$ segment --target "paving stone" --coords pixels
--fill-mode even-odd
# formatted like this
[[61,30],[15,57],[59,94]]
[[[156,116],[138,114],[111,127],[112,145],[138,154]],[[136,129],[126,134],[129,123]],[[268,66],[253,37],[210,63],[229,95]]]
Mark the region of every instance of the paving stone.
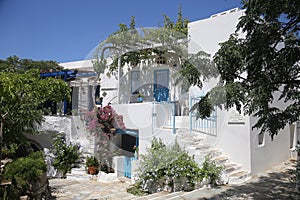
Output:
[[[252,179],[242,184],[233,186],[227,186],[227,185],[212,189],[206,188],[193,191],[189,193],[179,194],[171,199],[175,200],[183,200],[181,199],[190,200],[217,200],[221,199],[232,200],[239,200],[274,199],[293,199],[298,200],[300,197],[296,196],[295,183],[291,182],[290,179],[291,170],[294,169],[293,165],[294,163],[287,161],[253,177]],[[131,184],[125,181],[119,181],[103,183],[94,180],[84,181],[80,181],[64,179],[49,179],[52,194],[56,200],[118,200],[143,199],[126,192],[126,188]],[[144,199],[148,199],[146,195]]]

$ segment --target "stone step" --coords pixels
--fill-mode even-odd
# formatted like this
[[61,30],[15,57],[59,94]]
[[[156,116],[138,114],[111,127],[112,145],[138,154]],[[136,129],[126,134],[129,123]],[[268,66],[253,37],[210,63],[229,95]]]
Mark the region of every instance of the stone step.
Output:
[[71,172],[70,174],[75,175],[86,175],[87,174],[87,170],[84,168],[73,168],[72,167]]
[[224,171],[229,175],[235,172],[235,171],[240,169],[240,165],[233,163],[228,163],[223,166],[225,167]]
[[213,159],[216,163],[218,165],[224,165],[229,162],[229,158],[225,156],[223,156],[214,158]]
[[71,174],[67,174],[67,178],[68,180],[83,181],[92,180],[93,178],[93,176],[88,174],[82,175],[73,174],[69,173]]
[[212,147],[210,145],[204,144],[200,144],[202,145],[196,145],[196,150],[205,151],[206,152],[207,150],[207,152],[211,150]]
[[209,151],[209,156],[216,157],[218,157],[222,155],[222,151],[215,149],[213,149]]
[[229,179],[229,184],[232,185],[240,184],[250,179],[251,178],[250,173],[249,171],[239,170],[241,171],[238,171],[234,173],[230,174]]

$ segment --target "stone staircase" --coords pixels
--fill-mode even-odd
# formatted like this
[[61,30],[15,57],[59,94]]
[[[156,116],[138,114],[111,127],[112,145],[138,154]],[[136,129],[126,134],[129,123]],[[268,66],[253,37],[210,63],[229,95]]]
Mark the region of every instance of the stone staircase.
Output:
[[[201,165],[206,157],[204,156],[210,155],[213,160],[219,165],[224,165],[224,173],[227,184],[231,185],[240,184],[250,179],[250,172],[243,170],[241,165],[231,162],[230,157],[226,156],[219,150],[215,149],[211,146],[205,143],[205,135],[194,133],[190,133],[188,129],[180,128],[176,129],[177,141],[182,147],[186,149],[191,156],[194,155],[195,161]],[[189,192],[185,192],[181,191],[172,193],[166,192],[160,192],[152,194],[145,196],[133,198],[136,200],[175,200],[192,199],[198,199],[194,197],[205,197],[209,188],[204,187],[204,188],[197,189]],[[170,129],[168,126],[164,128]],[[219,189],[215,189],[216,191]]]
[[81,120],[79,116],[72,116],[72,121],[71,119],[72,127],[72,134],[70,138],[71,142],[76,143],[78,143],[83,147],[82,150],[81,156],[79,162],[76,163],[72,169],[70,174],[69,172],[67,175],[67,179],[78,180],[78,181],[83,180],[90,180],[94,178],[94,176],[87,174],[87,169],[86,171],[85,165],[86,157],[95,155],[94,154],[95,138],[87,132],[87,131],[82,120]]
[[191,156],[194,155],[195,161],[200,165],[202,164],[206,156],[210,155],[213,160],[219,165],[224,166],[224,176],[222,178],[225,183],[233,185],[242,183],[250,179],[250,172],[243,170],[241,165],[231,162],[230,157],[226,156],[219,150],[215,149],[210,145],[209,145],[204,142],[205,136],[204,134],[191,133],[186,129],[177,129],[177,141],[182,147],[186,149]]

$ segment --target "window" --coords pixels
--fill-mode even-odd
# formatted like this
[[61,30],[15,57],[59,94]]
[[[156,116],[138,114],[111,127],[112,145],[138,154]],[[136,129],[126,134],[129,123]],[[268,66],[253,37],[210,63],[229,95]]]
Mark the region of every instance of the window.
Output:
[[264,144],[264,133],[259,133],[258,136],[258,144],[259,146],[263,146]]
[[159,64],[166,64],[166,58],[162,56],[160,56],[156,58],[156,63]]
[[137,92],[135,91],[139,88],[140,82],[140,71],[131,71],[131,93]]

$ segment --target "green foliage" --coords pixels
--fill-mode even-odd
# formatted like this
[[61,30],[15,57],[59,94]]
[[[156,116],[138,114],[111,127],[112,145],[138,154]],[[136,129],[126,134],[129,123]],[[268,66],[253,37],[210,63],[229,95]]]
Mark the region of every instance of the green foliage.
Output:
[[[135,16],[132,16],[130,22],[129,27],[124,23],[119,24],[119,30],[113,33],[103,42],[99,46],[94,56],[95,58],[93,62],[94,67],[96,72],[99,74],[103,73],[106,67],[109,67],[111,73],[117,72],[118,66],[118,59],[121,58],[121,66],[127,64],[132,67],[134,67],[142,61],[149,59],[153,59],[154,55],[163,55],[161,53],[174,52],[174,42],[178,39],[182,39],[187,37],[189,19],[183,19],[182,15],[181,6],[180,6],[178,11],[178,15],[177,20],[175,25],[168,16],[164,15],[164,24],[163,28],[159,29],[146,29],[136,30]],[[110,66],[106,66],[106,60],[102,57],[104,57],[104,50],[108,49],[113,56],[113,61]],[[155,43],[157,44],[162,43],[167,45],[169,49],[164,48],[163,50],[157,48],[144,48]],[[178,47],[176,51],[178,52]],[[140,47],[145,46],[142,48]]]
[[186,151],[182,150],[177,142],[175,144],[168,147],[159,139],[154,138],[151,144],[151,148],[147,149],[147,153],[145,155],[141,155],[140,172],[139,176],[142,181],[141,188],[146,191],[150,193],[160,191],[167,187],[174,189],[175,185],[180,186],[184,190],[188,190],[194,187],[195,182],[199,180],[198,172],[200,170],[193,158],[188,155]]
[[53,144],[52,142],[53,147],[52,152],[54,155],[53,166],[57,169],[62,172],[63,177],[65,177],[67,173],[71,171],[73,165],[79,160],[80,156],[80,146],[77,144],[67,144],[66,141],[65,137],[62,135],[56,135],[53,139]]
[[220,181],[221,174],[224,168],[223,166],[217,165],[215,161],[212,160],[210,156],[206,156],[201,168],[199,172],[201,179],[202,181],[205,177],[206,180],[209,180],[208,184],[214,185],[218,185],[218,184]]
[[93,156],[88,156],[86,159],[86,166],[88,167],[93,166],[98,168],[99,166],[99,162],[97,158]]
[[23,132],[34,133],[36,123],[41,123],[43,119],[43,112],[39,108],[40,104],[48,100],[61,101],[66,97],[70,97],[69,93],[70,89],[64,81],[52,78],[42,79],[40,77],[39,70],[30,70],[21,74],[9,72],[0,72],[0,95],[1,93],[0,102],[0,120],[3,124],[3,132],[4,142],[8,145],[11,143],[21,143],[24,138],[22,134]]
[[20,158],[6,165],[4,170],[3,177],[6,180],[12,181],[13,191],[14,189],[15,194],[20,195],[26,194],[31,191],[32,186],[38,182],[43,174],[47,171],[47,167],[44,161],[43,153],[39,152],[35,152],[33,153],[32,153],[27,157]]
[[139,181],[129,187],[127,188],[127,192],[134,195],[139,196],[143,196],[147,194],[148,194],[148,193],[142,190],[141,191],[142,183],[143,182]]
[[201,167],[198,166],[193,157],[189,156],[187,152],[181,148],[177,142],[170,146],[166,146],[161,139],[154,138],[151,142],[151,147],[147,149],[147,154],[141,155],[139,171],[139,180],[127,191],[133,194],[142,195],[146,193],[153,193],[167,189],[168,191],[191,190],[195,188],[196,184],[202,184],[205,179],[207,184],[216,185],[220,182],[220,178],[223,167],[218,165],[208,156],[206,157],[204,162]]
[[34,61],[30,59],[21,59],[16,56],[11,56],[6,59],[7,60],[1,60],[0,58],[0,72],[8,72],[23,73],[29,70],[34,69],[38,69],[42,71],[55,70],[60,70],[63,68],[55,61],[42,61],[44,60],[38,61]]
[[[271,138],[278,134],[278,131],[284,128],[287,124],[291,124],[299,119],[300,110],[299,103],[300,99],[299,72],[300,48],[299,49],[300,40],[299,36],[300,24],[300,12],[299,14],[300,1],[296,0],[282,0],[278,1],[264,0],[258,0],[254,1],[243,1],[245,13],[241,18],[238,24],[236,32],[243,31],[246,37],[240,38],[235,33],[225,42],[221,44],[221,47],[214,57],[214,60],[217,65],[221,75],[222,81],[226,94],[225,107],[229,108],[234,106],[248,114],[252,114],[260,119],[253,128],[260,128],[261,132],[269,132]],[[288,104],[284,107],[280,107],[276,104],[279,100]]]
[[208,117],[212,114],[211,113],[214,109],[214,108],[208,97],[208,95],[207,95],[203,97],[202,97],[199,102],[193,105],[191,109],[191,111],[196,111],[196,117],[197,119],[199,118],[203,118]]
[[3,200],[7,200],[16,199],[20,198],[20,195],[17,190],[16,191],[12,185],[6,185],[8,186],[3,187],[5,186],[0,187],[0,199]]
[[2,157],[5,158],[15,158],[15,153],[16,155],[18,148],[19,150],[20,145],[16,144],[17,143],[13,143],[11,144],[7,147],[2,147]]

